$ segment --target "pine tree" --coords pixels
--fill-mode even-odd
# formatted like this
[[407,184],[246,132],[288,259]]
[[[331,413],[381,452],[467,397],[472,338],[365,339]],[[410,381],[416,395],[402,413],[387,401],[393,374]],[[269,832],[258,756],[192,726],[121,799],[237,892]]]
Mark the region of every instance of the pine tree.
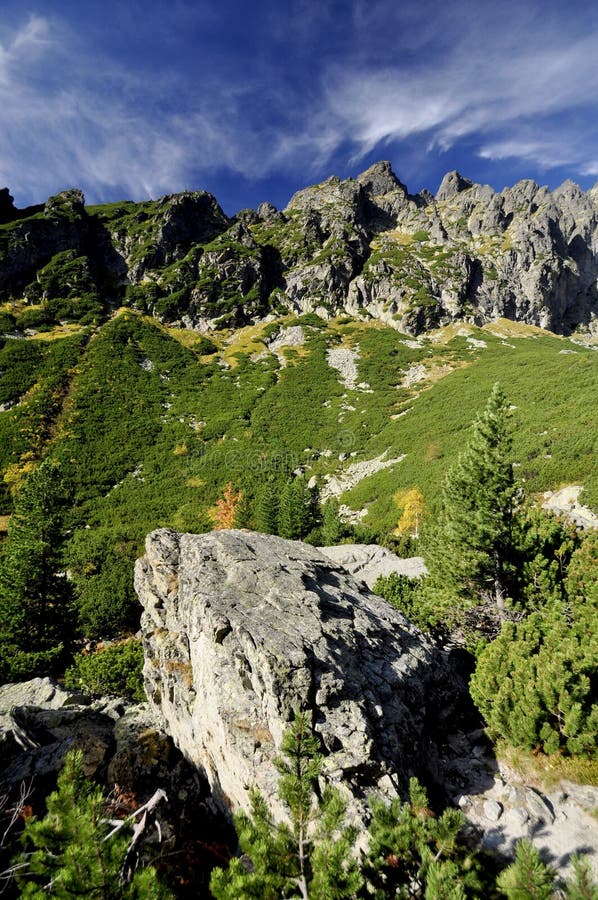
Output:
[[277,528],[280,537],[296,540],[305,536],[309,531],[311,527],[310,509],[312,501],[311,495],[304,478],[300,477],[293,477],[284,483],[280,493]]
[[567,882],[565,892],[565,897],[569,900],[598,900],[598,885],[593,877],[588,857],[586,856],[576,855],[571,858],[573,872]]
[[256,498],[254,521],[255,529],[263,533],[272,534],[277,534],[278,506],[278,485],[272,482],[268,482],[261,487]]
[[404,803],[397,799],[388,804],[381,800],[374,799],[371,804],[372,818],[369,829],[368,849],[364,864],[364,874],[368,883],[368,895],[380,899],[392,896],[429,898],[433,900],[463,900],[468,895],[481,896],[480,889],[479,869],[475,860],[458,839],[466,819],[459,810],[447,809],[437,819],[428,807],[426,792],[416,779],[411,778],[409,802]]
[[506,895],[509,900],[548,900],[552,898],[555,885],[555,872],[544,864],[540,858],[538,852],[531,842],[525,839],[518,842],[516,849],[516,855],[514,863],[501,873],[498,880],[498,886]]
[[552,604],[540,612],[533,613],[521,622],[505,622],[497,638],[484,648],[479,655],[470,684],[471,696],[485,719],[492,736],[505,738],[513,745],[532,750],[539,747],[546,753],[563,752],[578,756],[593,758],[597,750],[598,712],[593,684],[598,656],[598,635],[588,624],[596,620],[597,607],[593,604],[593,615],[566,616],[563,604]]
[[343,536],[345,530],[339,514],[340,508],[340,504],[336,498],[331,498],[324,503],[322,510],[322,527],[321,531],[322,545],[327,546],[332,546],[338,544]]
[[275,761],[280,774],[279,794],[289,813],[289,823],[274,823],[265,801],[257,792],[253,792],[251,816],[241,814],[235,818],[240,848],[249,862],[247,866],[239,859],[232,859],[227,870],[215,869],[209,887],[217,900],[243,900],[248,897],[275,900],[284,897],[298,897],[315,900],[340,900],[357,896],[362,885],[362,878],[352,850],[356,836],[355,829],[343,827],[345,806],[338,793],[328,788],[319,799],[315,791],[322,764],[318,740],[312,733],[305,715],[297,714],[294,723],[282,738],[281,757]]
[[136,871],[129,884],[121,884],[120,872],[128,843],[128,836],[118,834],[105,841],[111,827],[107,819],[102,791],[84,776],[80,750],[67,754],[64,768],[58,778],[57,790],[47,798],[47,815],[41,820],[31,818],[26,821],[23,835],[24,853],[15,860],[17,880],[22,888],[20,896],[29,900],[40,900],[48,896],[63,900],[84,896],[96,900],[165,900],[172,895],[158,882],[155,870],[150,867]]
[[60,573],[63,513],[66,494],[59,464],[46,460],[30,474],[17,497],[9,525],[8,534],[0,559],[0,677],[9,680],[48,674],[61,658],[69,633],[68,623],[71,612],[71,590],[66,577]]
[[442,507],[437,526],[432,532],[427,562],[431,573],[426,590],[440,606],[451,607],[493,603],[502,617],[513,576],[515,552],[513,530],[518,493],[510,457],[511,445],[508,403],[499,385],[495,384],[484,411],[474,423],[470,441],[453,468],[447,474],[442,489]]

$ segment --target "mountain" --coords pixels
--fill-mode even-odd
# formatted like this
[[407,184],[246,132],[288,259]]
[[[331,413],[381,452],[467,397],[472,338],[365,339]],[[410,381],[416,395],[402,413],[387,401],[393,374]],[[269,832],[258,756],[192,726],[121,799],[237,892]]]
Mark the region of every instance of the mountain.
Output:
[[[253,780],[243,775],[245,752],[264,768],[273,795],[271,758],[290,711],[304,699],[324,717],[314,720],[345,777],[361,792],[368,777],[379,783],[388,757],[372,770],[371,734],[405,763],[439,723],[454,781],[437,772],[449,796],[495,836],[497,819],[518,836],[554,819],[581,822],[571,846],[583,846],[587,827],[573,805],[563,816],[527,785],[517,788],[502,763],[481,755],[479,718],[451,741],[443,727],[456,699],[452,681],[434,664],[450,699],[440,709],[420,677],[437,653],[425,638],[309,544],[370,544],[425,558],[411,561],[429,579],[380,583],[375,588],[412,618],[447,635],[461,678],[475,667],[462,641],[493,638],[499,626],[486,584],[472,578],[482,605],[438,592],[439,579],[489,553],[452,543],[434,557],[435,523],[443,520],[443,483],[473,439],[471,424],[501,384],[500,429],[510,449],[498,453],[503,472],[513,464],[517,508],[504,555],[514,593],[501,634],[478,655],[474,688],[489,727],[521,750],[593,753],[591,676],[598,516],[598,455],[596,451],[598,194],[567,183],[552,193],[527,181],[498,193],[450,172],[436,194],[410,195],[386,162],[377,164],[354,180],[331,179],[297,193],[283,212],[268,204],[227,217],[210,193],[186,192],[152,201],[87,207],[79,190],[66,191],[35,207],[17,210],[7,189],[0,191],[0,661],[6,678],[52,674],[90,691],[140,690],[138,631],[141,611],[132,571],[148,533],[147,558],[138,564],[147,695],[184,746],[200,746],[192,706],[205,715],[204,695],[214,699],[203,740],[211,756],[213,734],[223,747],[221,782],[235,799]],[[11,729],[33,745],[47,716],[10,711]],[[129,731],[139,760],[162,766],[153,731]],[[484,497],[486,511],[498,496],[486,464],[476,484],[466,478],[461,495]],[[179,764],[167,757],[174,778],[161,786],[193,811],[191,859],[195,868],[197,804],[173,782]],[[264,732],[245,728],[249,696],[259,715],[287,698]],[[563,776],[595,778],[595,762],[572,758]],[[403,697],[396,743],[380,715]],[[74,710],[53,720],[70,741],[81,714]],[[491,428],[479,445],[470,460],[491,459]],[[135,790],[127,754],[118,784]],[[539,504],[568,514],[569,522],[537,513]],[[399,684],[382,670],[396,665],[408,679]],[[476,504],[476,535],[490,528]],[[380,621],[388,623],[390,651],[381,639]],[[197,657],[199,628],[209,639]],[[293,621],[302,650],[295,660]],[[325,721],[340,740],[327,743]],[[222,721],[234,726],[220,742]],[[216,700],[214,677],[225,690]]]
[[[513,406],[513,459],[529,497],[569,486],[565,505],[587,522],[598,509],[598,458],[595,452],[596,353],[591,334],[595,304],[596,197],[566,186],[551,195],[527,182],[497,195],[454,174],[446,176],[435,200],[428,194],[411,197],[384,162],[352,181],[331,180],[297,193],[283,213],[266,204],[228,219],[210,194],[189,192],[154,201],[86,207],[81,192],[67,191],[34,208],[16,210],[6,189],[0,200],[0,538],[23,483],[47,456],[60,463],[69,494],[64,524],[65,560],[78,600],[78,615],[87,636],[98,637],[137,624],[139,612],[132,586],[132,566],[147,533],[161,526],[192,532],[211,530],[218,499],[239,496],[237,524],[264,530],[271,496],[292,505],[291,482],[318,484],[322,500],[338,500],[344,524],[336,533],[363,544],[386,540],[398,522],[397,492],[420,491],[425,521],[435,518],[443,477],[468,439],[468,428],[498,380]],[[545,321],[550,308],[554,328],[579,328],[575,336],[559,336],[525,321]],[[298,533],[307,537],[312,525],[303,521]]]
[[379,162],[353,180],[332,178],[296,193],[283,212],[266,203],[228,219],[213,196],[205,192],[185,192],[152,201],[85,207],[82,192],[72,189],[49,199],[44,205],[16,211],[7,189],[0,193],[0,301],[17,305],[1,327],[37,327],[64,321],[98,322],[113,308],[123,304],[150,314],[162,322],[203,331],[251,324],[269,314],[314,312],[326,319],[344,312],[363,319],[375,319],[412,336],[458,320],[479,325],[503,317],[566,334],[594,325],[598,311],[598,187],[584,193],[569,180],[552,193],[528,179],[500,192],[473,183],[456,172],[447,173],[434,197],[426,191],[411,196],[386,162]]

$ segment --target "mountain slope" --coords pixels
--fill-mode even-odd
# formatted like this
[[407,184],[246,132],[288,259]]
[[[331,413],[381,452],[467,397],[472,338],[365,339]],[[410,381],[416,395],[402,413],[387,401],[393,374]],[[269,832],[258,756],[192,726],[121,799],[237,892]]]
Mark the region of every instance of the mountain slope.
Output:
[[428,518],[435,515],[442,478],[467,440],[467,429],[498,379],[513,405],[514,459],[528,495],[580,484],[582,502],[598,511],[595,399],[598,376],[591,336],[560,337],[527,322],[551,322],[562,330],[593,325],[597,199],[568,185],[552,194],[525,182],[499,195],[450,174],[434,199],[427,194],[411,197],[386,164],[378,164],[355,180],[331,180],[297,193],[283,213],[266,204],[228,220],[210,194],[188,193],[153,201],[86,208],[79,191],[67,192],[39,207],[16,212],[6,193],[0,194],[0,503],[0,522],[4,528],[16,494],[33,468],[48,455],[60,461],[71,492],[66,528],[66,566],[76,586],[87,635],[110,632],[114,598],[120,598],[124,621],[136,627],[131,564],[148,532],[161,525],[195,533],[213,527],[211,510],[229,483],[243,494],[242,525],[255,526],[261,494],[280,495],[283,484],[299,473],[317,482],[323,498],[337,497],[358,538],[374,541],[397,526],[396,491],[419,488]]

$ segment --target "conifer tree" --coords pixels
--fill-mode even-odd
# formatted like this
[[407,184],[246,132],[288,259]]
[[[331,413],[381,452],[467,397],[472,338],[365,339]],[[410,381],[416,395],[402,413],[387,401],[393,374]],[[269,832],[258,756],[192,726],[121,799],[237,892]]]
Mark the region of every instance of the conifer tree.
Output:
[[[480,652],[470,684],[471,696],[485,719],[492,736],[505,738],[513,745],[531,750],[539,747],[546,753],[563,752],[591,758],[597,753],[598,707],[595,701],[594,681],[598,654],[598,638],[594,628],[588,628],[590,617],[567,618],[563,605],[555,603],[517,623],[505,622],[497,638]],[[594,603],[592,622],[596,621],[597,608]]]
[[305,536],[310,529],[310,513],[311,495],[304,478],[300,477],[293,477],[284,483],[280,493],[278,516],[278,533],[281,537],[295,540]]
[[322,530],[321,528],[322,544],[325,546],[330,546],[338,544],[344,533],[344,526],[339,514],[340,508],[339,501],[334,497],[327,500],[322,507]]
[[106,816],[104,797],[100,788],[93,785],[84,775],[80,750],[67,754],[64,768],[58,778],[57,790],[47,798],[47,815],[41,820],[31,818],[26,821],[22,840],[26,850],[15,860],[17,880],[21,888],[20,896],[29,900],[40,900],[49,896],[64,900],[76,897],[88,897],[92,900],[164,900],[172,895],[159,883],[155,870],[150,867],[137,870],[129,883],[121,884],[120,872],[128,844],[128,838],[122,833],[105,840],[111,828]]
[[571,860],[573,871],[567,882],[565,892],[566,900],[598,900],[598,885],[592,875],[588,857],[576,853]]
[[498,886],[506,895],[509,900],[548,900],[552,898],[555,885],[555,872],[544,864],[540,858],[537,850],[530,841],[525,839],[518,842],[516,849],[515,862],[500,874],[498,881]]
[[254,522],[256,530],[268,534],[277,534],[278,509],[278,494],[279,490],[278,485],[272,482],[268,482],[263,485],[259,491],[256,500]]
[[58,463],[46,460],[30,474],[17,497],[9,524],[8,535],[0,556],[0,675],[5,681],[49,673],[61,657],[68,634],[71,594],[69,582],[60,572],[63,513],[66,493]]
[[411,778],[409,802],[404,803],[397,799],[388,804],[381,800],[372,800],[372,818],[369,829],[369,842],[363,870],[369,886],[368,895],[380,899],[393,896],[429,898],[435,900],[465,900],[465,896],[481,896],[479,870],[473,855],[457,840],[466,820],[460,810],[447,809],[437,819],[428,807],[426,792],[416,779]]
[[253,792],[251,816],[241,814],[235,817],[240,848],[249,860],[250,866],[245,866],[240,859],[232,859],[227,870],[215,869],[209,886],[217,900],[243,900],[247,898],[262,898],[266,900],[295,897],[332,900],[356,897],[362,885],[362,878],[356,861],[351,851],[356,837],[355,829],[342,826],[345,806],[337,792],[326,789],[321,798],[316,797],[315,788],[322,764],[318,741],[311,731],[305,714],[297,714],[294,723],[282,738],[281,757],[275,762],[280,773],[279,794],[289,813],[289,823],[274,823],[265,801],[258,792]]
[[432,532],[427,560],[430,574],[426,590],[440,607],[466,606],[492,602],[502,617],[513,575],[514,544],[513,529],[518,492],[513,473],[508,403],[499,385],[495,384],[484,411],[475,421],[469,442],[456,464],[447,474],[443,485],[441,510],[436,528]]

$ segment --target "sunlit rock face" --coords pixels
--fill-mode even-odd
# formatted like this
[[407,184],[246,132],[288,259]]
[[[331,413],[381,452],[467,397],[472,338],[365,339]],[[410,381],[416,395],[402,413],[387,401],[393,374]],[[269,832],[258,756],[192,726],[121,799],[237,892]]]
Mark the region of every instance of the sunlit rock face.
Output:
[[148,536],[145,557],[137,561],[135,583],[143,608],[142,627],[146,658],[144,677],[149,701],[164,727],[187,757],[206,770],[216,796],[227,809],[249,808],[249,788],[256,787],[266,796],[276,814],[282,814],[276,795],[278,775],[272,761],[296,709],[307,712],[322,741],[325,756],[324,777],[345,791],[353,815],[362,816],[367,795],[373,791],[391,798],[403,789],[409,776],[434,766],[433,733],[442,729],[460,695],[461,685],[442,654],[398,612],[313,547],[272,536],[243,531],[219,531],[201,535],[181,534],[162,529]]

